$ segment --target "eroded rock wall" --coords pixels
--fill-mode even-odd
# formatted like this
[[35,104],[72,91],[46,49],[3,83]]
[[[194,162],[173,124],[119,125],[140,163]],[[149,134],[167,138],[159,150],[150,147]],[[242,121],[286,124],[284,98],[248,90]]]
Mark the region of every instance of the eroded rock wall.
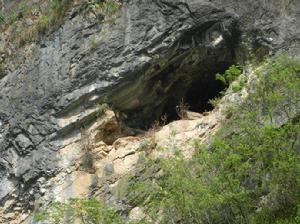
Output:
[[[26,214],[34,208],[34,202],[39,195],[55,195],[55,183],[47,181],[55,177],[58,188],[71,180],[74,170],[68,166],[76,164],[84,148],[80,142],[82,138],[82,129],[89,130],[98,118],[99,104],[106,99],[113,109],[120,112],[120,119],[132,126],[145,126],[151,121],[161,116],[170,101],[175,102],[185,95],[192,82],[200,76],[213,73],[208,69],[215,66],[245,61],[252,53],[262,56],[270,52],[285,49],[299,55],[300,5],[299,1],[263,1],[175,0],[128,0],[123,2],[117,17],[113,22],[100,22],[91,15],[82,15],[76,3],[72,10],[67,13],[64,24],[56,31],[50,35],[44,36],[36,43],[28,45],[19,50],[13,45],[6,45],[11,54],[15,53],[14,58],[7,57],[8,66],[0,80],[0,201],[2,208],[4,223],[15,214]],[[1,36],[1,44],[7,44],[5,32]],[[90,178],[89,174],[84,174],[82,182],[88,182],[84,178]],[[82,191],[75,189],[71,196]]]

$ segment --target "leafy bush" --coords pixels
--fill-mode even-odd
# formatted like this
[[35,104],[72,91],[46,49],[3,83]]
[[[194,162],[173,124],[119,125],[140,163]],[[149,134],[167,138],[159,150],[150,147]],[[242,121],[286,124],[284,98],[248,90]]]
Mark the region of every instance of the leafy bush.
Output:
[[98,44],[97,41],[96,37],[95,36],[91,38],[90,38],[89,42],[89,46],[91,50],[92,50],[96,49]]
[[105,114],[106,111],[110,109],[110,107],[108,103],[101,103],[97,105],[98,112],[98,116],[103,116],[101,115]]
[[84,2],[83,7],[86,10],[84,11],[93,12],[98,18],[105,19],[106,22],[107,21],[114,20],[116,15],[119,10],[121,6],[121,2],[118,0],[91,0],[93,1]]
[[[235,65],[231,65],[224,73],[224,74],[217,73],[216,76],[216,80],[220,81],[227,87],[231,86],[231,90],[236,93],[237,92],[241,91],[244,86],[245,86],[246,82],[246,80],[244,76],[242,76],[242,70],[240,66]],[[220,92],[218,96],[214,98],[209,100],[209,104],[213,107],[217,107],[220,102],[222,98],[225,94],[225,90],[224,90]],[[239,81],[235,82],[233,82],[237,80]]]
[[119,9],[121,5],[121,3],[117,0],[106,0],[101,4],[100,2],[100,11],[105,15],[106,15],[110,16],[115,14]]
[[240,67],[236,65],[232,65],[226,70],[224,74],[216,74],[216,79],[223,82],[225,85],[229,85],[239,77],[242,73],[242,71]]

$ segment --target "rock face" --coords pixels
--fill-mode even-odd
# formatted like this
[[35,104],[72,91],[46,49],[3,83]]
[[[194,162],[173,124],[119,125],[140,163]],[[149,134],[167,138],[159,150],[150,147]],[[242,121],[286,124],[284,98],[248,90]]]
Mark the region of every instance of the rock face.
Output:
[[[147,127],[166,112],[171,120],[175,115],[174,109],[180,99],[185,98],[195,110],[202,112],[207,109],[207,101],[218,94],[223,87],[220,83],[215,82],[214,74],[224,71],[232,63],[245,61],[253,51],[261,57],[268,53],[283,49],[300,56],[299,44],[300,40],[300,1],[269,0],[264,2],[248,0],[243,1],[233,0],[156,0],[150,1],[128,0],[123,2],[121,9],[116,20],[111,23],[100,23],[95,19],[82,15],[76,6],[67,14],[65,23],[52,34],[41,38],[40,42],[25,47],[14,60],[13,66],[7,68],[4,75],[0,75],[0,203],[4,224],[9,219],[14,208],[20,208],[25,214],[33,209],[37,195],[56,195],[52,192],[48,192],[49,180],[68,179],[72,181],[75,172],[79,172],[83,182],[89,182],[92,187],[99,175],[84,174],[74,168],[83,151],[82,141],[83,135],[82,130],[92,130],[99,116],[99,105],[105,101],[118,113],[118,119],[129,126],[141,128]],[[114,121],[107,126],[105,136],[112,133],[116,136],[109,144],[123,135]],[[106,165],[103,172],[122,174],[125,168]],[[128,164],[134,164],[138,157],[130,158]],[[92,148],[102,153],[100,144]],[[134,153],[125,151],[123,158]],[[121,140],[111,147],[117,149],[116,144],[123,144]],[[3,33],[1,43],[5,43]],[[100,142],[103,134],[98,135]],[[15,50],[13,45],[10,50]]]

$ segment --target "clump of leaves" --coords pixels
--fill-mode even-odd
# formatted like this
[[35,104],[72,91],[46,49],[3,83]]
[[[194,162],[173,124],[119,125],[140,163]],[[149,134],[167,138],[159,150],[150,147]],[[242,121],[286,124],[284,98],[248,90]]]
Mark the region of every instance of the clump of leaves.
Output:
[[217,107],[221,101],[222,97],[223,96],[220,96],[216,97],[212,99],[209,100],[209,104],[213,107]]
[[[224,74],[217,73],[216,76],[216,80],[220,81],[228,88],[230,85],[232,90],[234,93],[241,91],[244,86],[245,86],[246,82],[246,81],[245,77],[241,77],[242,73],[242,70],[240,66],[235,65],[231,65],[224,73]],[[224,90],[219,93],[219,96],[209,100],[209,104],[214,107],[215,107],[218,105],[222,98],[225,94],[226,90]],[[234,82],[234,81],[238,80],[238,82]]]
[[101,115],[105,114],[106,111],[111,109],[109,101],[107,97],[108,96],[104,96],[100,101],[98,101],[96,105],[97,109],[98,116],[103,116]]
[[242,71],[240,67],[236,65],[232,65],[226,70],[224,74],[216,74],[216,79],[222,82],[226,85],[228,86],[239,77],[242,73]]
[[92,12],[99,18],[104,19],[102,18],[106,17],[106,21],[109,20],[113,19],[119,10],[121,6],[121,2],[118,0],[92,0],[84,3],[82,7],[83,7],[85,11]]
[[120,9],[121,3],[117,0],[105,0],[100,6],[100,8],[103,14],[106,15],[113,15]]
[[66,223],[64,222],[71,223],[84,223],[105,224],[110,223],[121,224],[122,221],[118,212],[114,209],[102,203],[95,199],[81,199],[75,198],[70,200],[70,201],[66,203],[58,202],[54,202],[49,205],[44,211],[38,212],[35,216],[35,221],[48,221],[53,224]]

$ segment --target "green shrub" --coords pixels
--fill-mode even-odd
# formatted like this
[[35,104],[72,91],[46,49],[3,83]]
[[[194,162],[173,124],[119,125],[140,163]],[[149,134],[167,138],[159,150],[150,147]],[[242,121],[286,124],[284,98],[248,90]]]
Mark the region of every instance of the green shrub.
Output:
[[220,95],[219,97],[215,97],[215,98],[209,100],[209,104],[213,107],[214,107],[214,108],[218,106],[221,101],[222,97]]
[[118,224],[122,224],[120,216],[116,210],[107,206],[95,199],[82,199],[74,198],[76,199],[71,199],[68,203],[54,202],[50,204],[46,210],[40,212],[35,215],[35,221],[48,221],[53,224],[66,223],[78,223],[107,224],[111,223]]
[[100,11],[105,15],[110,16],[116,14],[116,13],[120,8],[121,5],[119,1],[117,0],[106,0],[104,1],[102,2],[104,3],[100,3]]
[[242,73],[242,71],[240,67],[236,65],[232,65],[226,70],[224,74],[216,74],[216,79],[223,82],[224,84],[229,86],[232,82],[236,80]]

